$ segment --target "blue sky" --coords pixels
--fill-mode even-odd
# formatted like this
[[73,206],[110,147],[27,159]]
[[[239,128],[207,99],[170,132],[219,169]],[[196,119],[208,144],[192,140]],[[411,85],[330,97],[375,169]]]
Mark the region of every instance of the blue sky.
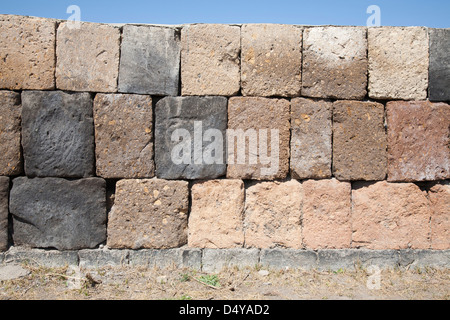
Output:
[[369,16],[366,12],[369,5],[378,5],[381,10],[381,26],[423,26],[439,28],[450,28],[450,0],[271,0],[224,0],[220,1],[208,0],[86,0],[0,0],[0,13],[36,16],[61,19],[66,19],[71,15],[66,13],[68,5],[78,5],[81,10],[81,20],[86,21],[108,23],[141,23],[164,24],[203,23],[273,23],[323,25],[353,25],[364,26]]

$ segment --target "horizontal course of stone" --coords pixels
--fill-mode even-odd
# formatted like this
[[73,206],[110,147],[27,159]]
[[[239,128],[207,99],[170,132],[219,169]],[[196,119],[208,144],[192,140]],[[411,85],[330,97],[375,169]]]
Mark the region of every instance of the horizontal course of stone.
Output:
[[[22,255],[16,251],[7,251],[12,245],[36,248],[23,254],[59,254],[76,263],[90,265],[110,260],[131,265],[138,261],[171,261],[179,265],[212,270],[231,261],[247,264],[325,267],[355,264],[359,260],[384,260],[390,265],[432,261],[435,254],[447,260],[450,240],[450,29],[431,29],[420,27],[355,27],[254,24],[235,25],[197,24],[178,26],[135,25],[112,25],[82,22],[78,27],[67,21],[0,14],[0,236],[0,260]],[[174,135],[183,131],[193,135],[183,150]],[[223,146],[212,150],[210,144],[220,138]],[[113,250],[98,250],[99,245],[106,245]],[[239,144],[247,147],[241,155]]]

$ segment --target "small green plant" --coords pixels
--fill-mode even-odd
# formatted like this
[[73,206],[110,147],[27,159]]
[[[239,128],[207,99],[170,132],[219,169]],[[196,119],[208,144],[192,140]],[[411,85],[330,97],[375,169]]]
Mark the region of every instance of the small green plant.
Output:
[[336,271],[333,271],[334,274],[343,274],[345,271],[341,268]]
[[220,283],[219,279],[217,275],[202,275],[198,280],[203,283],[214,287],[219,287],[220,285]]
[[180,282],[186,282],[190,281],[190,275],[186,273],[182,274],[180,276]]
[[182,295],[180,298],[180,300],[193,300],[191,299],[193,298],[188,295]]

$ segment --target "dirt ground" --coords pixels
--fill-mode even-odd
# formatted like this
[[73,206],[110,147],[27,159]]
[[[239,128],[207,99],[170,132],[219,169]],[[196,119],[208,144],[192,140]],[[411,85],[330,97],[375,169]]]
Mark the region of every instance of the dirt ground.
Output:
[[89,271],[70,268],[47,268],[21,265],[28,274],[20,278],[6,281],[0,281],[0,300],[210,300],[308,300],[337,299],[380,300],[384,299],[407,300],[450,300],[450,270],[427,269],[423,270],[389,270],[376,273],[372,270],[360,270],[331,272],[288,270],[275,271],[256,268],[238,270],[230,269],[214,274],[207,274],[190,270],[175,269],[169,270],[162,270],[139,268],[112,267]]

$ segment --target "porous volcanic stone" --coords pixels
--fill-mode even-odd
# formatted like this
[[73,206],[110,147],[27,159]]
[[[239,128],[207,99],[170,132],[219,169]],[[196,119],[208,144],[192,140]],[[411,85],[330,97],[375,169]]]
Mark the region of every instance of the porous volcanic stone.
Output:
[[97,175],[106,178],[152,178],[154,175],[153,144],[152,100],[150,96],[127,94],[97,94],[94,101],[94,110],[96,166]]
[[8,207],[9,203],[9,189],[10,181],[8,177],[0,177],[0,252],[8,250],[8,217],[9,211]]
[[368,28],[368,35],[369,79],[369,98],[380,99],[421,100],[427,99],[429,56],[429,42],[427,29],[423,27],[383,27],[379,28]]
[[108,239],[107,243],[110,248],[127,249],[163,249],[181,247],[187,243],[187,231],[189,196],[188,183],[183,181],[169,181],[157,179],[144,179],[140,180],[122,180],[117,183],[116,188],[115,202],[109,215],[108,226]]
[[301,89],[302,67],[302,35],[303,31],[301,27],[290,25],[264,24],[244,24],[241,29],[241,41],[242,53],[241,80],[242,94],[245,96],[279,96],[288,97],[299,96]]
[[94,172],[94,144],[93,105],[91,96],[87,93],[75,93],[71,94],[59,91],[46,92],[42,91],[23,91],[22,96],[22,140],[26,175],[32,177],[63,177],[72,178],[93,176]]
[[450,178],[450,153],[449,149],[450,139],[450,105],[443,103],[432,103],[427,101],[421,102],[416,101],[412,102],[387,102],[388,143],[388,181],[409,181],[440,180]]
[[430,249],[430,223],[431,211],[425,191],[421,191],[419,187],[411,183],[391,183],[383,181],[375,183],[354,184],[352,194],[352,224],[353,228],[352,247],[363,247],[374,250],[395,249]]
[[20,99],[20,94],[8,91],[0,91],[0,151],[1,155],[0,160],[0,175],[6,175],[10,176],[17,175],[22,173],[22,163],[21,140],[21,111],[22,111]]
[[428,196],[430,200],[432,213],[431,220],[431,245],[433,250],[446,250],[450,249],[450,210],[450,182],[446,181],[435,185],[429,190]]
[[450,101],[450,54],[449,56],[450,48],[450,29],[429,29],[430,45],[430,54],[429,77],[429,99],[432,101]]
[[90,178],[71,181],[59,178],[39,178],[31,179],[24,177],[20,177],[13,180],[13,186],[10,197],[10,210],[13,217],[13,239],[16,246],[24,245],[39,248],[55,248],[59,250],[76,250],[86,248],[93,248],[106,240],[106,184],[104,180],[99,178]]
[[106,92],[116,92],[119,67],[120,45],[120,29],[116,26],[81,22],[79,28],[72,28],[68,27],[68,23],[61,23],[58,28],[57,33],[57,46],[56,53],[57,57],[56,74],[56,85],[58,89],[73,91]]
[[121,48],[119,76],[119,92],[144,94],[177,96],[178,94],[180,63],[180,52],[181,48],[179,31],[174,28],[159,27],[151,26],[140,26],[124,25],[123,30]]
[[240,180],[209,180],[211,181],[199,182],[194,184],[191,191],[192,195],[192,205],[189,220],[189,232],[188,243],[189,247],[204,248],[227,248],[242,247],[244,242],[243,218],[244,204],[244,183]]
[[386,134],[384,126],[384,106],[378,103],[370,102],[346,101],[338,101],[333,104],[334,109],[333,124],[333,173],[336,178],[340,180],[383,180],[386,176],[387,158],[386,149],[387,143]]
[[290,167],[293,178],[302,180],[305,179],[322,179],[331,177],[332,155],[332,123],[333,103],[324,100],[318,101],[301,98],[296,98],[291,100],[291,150]]
[[227,25],[215,24],[200,24],[186,26],[182,29],[181,36],[182,49],[181,54],[181,69],[182,95],[212,95],[229,96],[236,95],[240,89],[240,27]]
[[15,90],[27,89],[30,90],[49,90],[55,88],[55,63],[56,21],[42,18],[27,17],[10,15],[0,15],[0,42],[1,46],[0,59],[0,88]]
[[304,33],[302,96],[321,98],[352,99],[360,99],[364,98],[366,94],[368,65],[367,52],[367,41],[366,28],[360,27],[314,27],[305,29]]
[[[157,103],[155,111],[155,153],[156,173],[158,178],[167,179],[213,179],[225,175],[226,169],[225,149],[227,121],[227,99],[223,97],[166,97]],[[180,146],[185,146],[184,152],[180,152]],[[218,139],[213,141],[209,134]]]

